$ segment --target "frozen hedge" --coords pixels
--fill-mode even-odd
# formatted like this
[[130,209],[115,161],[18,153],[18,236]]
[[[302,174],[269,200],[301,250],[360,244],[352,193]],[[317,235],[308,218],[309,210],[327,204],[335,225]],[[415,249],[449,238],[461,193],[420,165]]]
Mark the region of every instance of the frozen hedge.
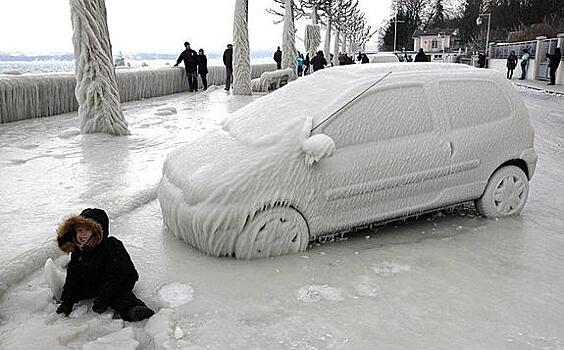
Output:
[[[75,97],[75,90],[76,82],[74,74],[44,74],[40,75],[26,75],[20,76],[0,75],[0,124],[26,119],[44,117],[72,112],[78,110],[78,103]],[[166,67],[162,68],[153,68],[122,70],[116,72],[121,101],[126,102],[167,95],[187,91],[189,86],[183,69]],[[209,66],[208,85],[223,85],[225,81],[225,70],[223,66]],[[252,78],[259,78],[263,72],[276,70],[275,64],[254,64],[252,68]]]

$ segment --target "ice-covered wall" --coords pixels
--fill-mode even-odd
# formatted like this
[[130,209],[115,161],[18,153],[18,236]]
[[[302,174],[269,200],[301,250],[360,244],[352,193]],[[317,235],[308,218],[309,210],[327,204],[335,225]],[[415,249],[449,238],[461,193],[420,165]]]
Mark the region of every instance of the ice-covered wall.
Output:
[[[75,97],[76,80],[73,74],[48,74],[15,76],[9,75],[0,75],[0,123],[4,123],[33,118],[44,117],[72,112],[78,110],[78,103]],[[121,101],[126,102],[183,92],[189,90],[184,69],[167,67],[165,68],[148,68],[117,71],[118,87]],[[221,66],[209,66],[208,85],[223,85],[225,81],[225,68]],[[252,78],[259,78],[264,72],[276,70],[276,64],[254,64],[252,68]]]

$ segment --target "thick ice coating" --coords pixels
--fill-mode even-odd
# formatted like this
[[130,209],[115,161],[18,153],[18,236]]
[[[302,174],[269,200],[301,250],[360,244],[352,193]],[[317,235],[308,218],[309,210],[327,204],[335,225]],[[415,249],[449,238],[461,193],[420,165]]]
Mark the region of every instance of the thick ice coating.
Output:
[[76,95],[79,105],[79,115],[82,119],[81,128],[82,133],[95,133],[100,132],[118,135],[129,134],[128,126],[120,107],[120,100],[114,68],[104,0],[87,1],[83,0],[70,0],[73,31],[73,41],[76,63],[76,78],[77,82]]
[[[423,209],[465,196],[471,190],[442,192],[448,180],[447,175],[477,166],[475,162],[450,165],[451,150],[428,113],[423,88],[418,86],[422,72],[449,80],[450,72],[470,76],[474,79],[490,79],[492,74],[458,65],[438,64],[379,64],[328,69],[298,80],[240,109],[223,122],[223,127],[212,131],[171,153],[166,159],[158,192],[165,224],[172,233],[207,254],[245,258],[263,257],[302,251],[307,247],[308,240],[321,235]],[[373,115],[372,127],[356,121],[366,115]],[[404,137],[406,122],[420,137]],[[471,191],[483,191],[482,182],[477,182]],[[376,149],[370,137],[382,137]],[[331,119],[325,119],[351,102]],[[366,89],[384,77],[382,81],[363,93]]]

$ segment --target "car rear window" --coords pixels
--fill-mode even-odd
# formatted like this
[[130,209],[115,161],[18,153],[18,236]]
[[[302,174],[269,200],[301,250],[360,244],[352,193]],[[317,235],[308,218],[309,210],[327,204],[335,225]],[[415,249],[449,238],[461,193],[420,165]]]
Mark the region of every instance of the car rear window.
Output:
[[330,121],[324,129],[325,133],[333,138],[337,147],[374,142],[410,135],[428,132],[433,130],[433,123],[426,95],[421,85],[412,85],[385,89],[366,94]]
[[441,96],[443,96],[448,105],[448,112],[451,125],[453,129],[460,129],[467,128],[507,118],[512,115],[513,108],[509,100],[506,95],[499,86],[490,81],[476,80],[466,80],[464,81],[444,81],[440,82]]

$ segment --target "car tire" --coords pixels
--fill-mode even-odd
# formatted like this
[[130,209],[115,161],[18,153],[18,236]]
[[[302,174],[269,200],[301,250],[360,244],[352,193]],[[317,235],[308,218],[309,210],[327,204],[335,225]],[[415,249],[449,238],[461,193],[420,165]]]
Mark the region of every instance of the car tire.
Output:
[[245,259],[265,258],[306,251],[309,241],[309,229],[306,221],[302,214],[294,208],[281,206],[278,206],[257,212],[245,225],[238,237],[235,246],[235,257]]
[[498,169],[491,177],[481,198],[476,201],[476,208],[481,215],[488,218],[493,218],[517,215],[521,212],[527,200],[529,189],[529,182],[527,177],[523,170],[516,166],[510,165]]

